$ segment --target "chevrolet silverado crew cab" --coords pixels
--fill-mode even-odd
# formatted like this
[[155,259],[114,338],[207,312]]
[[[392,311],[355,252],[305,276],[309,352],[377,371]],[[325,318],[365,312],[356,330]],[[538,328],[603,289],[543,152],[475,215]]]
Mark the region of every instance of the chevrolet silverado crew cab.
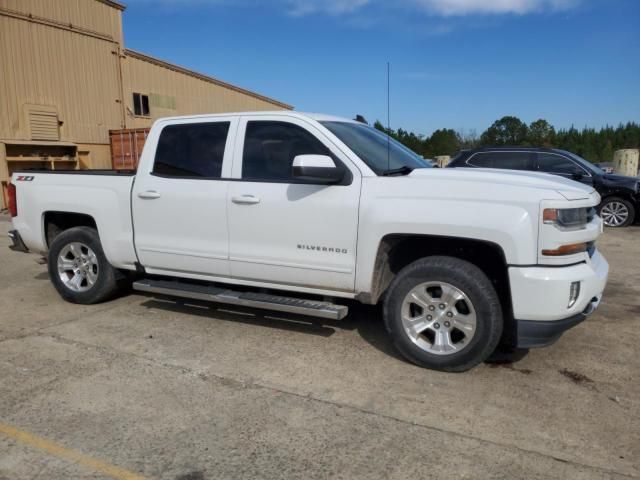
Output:
[[10,187],[13,249],[46,254],[51,281],[65,301],[87,304],[108,300],[123,283],[150,293],[289,312],[337,320],[345,317],[350,299],[366,304],[382,304],[384,323],[395,346],[410,362],[433,369],[462,372],[485,360],[501,342],[524,348],[545,346],[597,308],[607,279],[609,265],[594,245],[603,225],[594,210],[601,200],[594,188],[549,174],[478,169],[435,169],[416,154],[367,125],[337,117],[286,112],[261,112],[167,118],[156,121],[151,129],[136,173],[89,171],[14,172]]

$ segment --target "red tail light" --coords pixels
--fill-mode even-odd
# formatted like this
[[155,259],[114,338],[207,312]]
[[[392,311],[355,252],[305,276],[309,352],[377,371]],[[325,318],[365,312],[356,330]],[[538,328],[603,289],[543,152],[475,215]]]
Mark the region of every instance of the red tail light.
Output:
[[15,185],[14,185],[10,183],[8,186],[8,192],[9,196],[8,209],[12,217],[16,217],[18,213],[17,210],[17,204],[16,189]]

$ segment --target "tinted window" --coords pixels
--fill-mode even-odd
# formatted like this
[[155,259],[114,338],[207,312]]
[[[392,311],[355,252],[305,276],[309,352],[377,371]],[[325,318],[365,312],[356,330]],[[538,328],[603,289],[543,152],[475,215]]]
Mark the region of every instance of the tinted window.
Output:
[[567,175],[580,174],[585,174],[586,172],[573,161],[565,157],[559,155],[547,153],[538,153],[538,167],[539,171],[550,173]]
[[161,132],[156,152],[153,173],[177,177],[208,177],[219,178],[221,174],[225,145],[230,122],[171,125],[164,128]]
[[287,182],[292,182],[292,166],[294,158],[298,155],[309,154],[327,155],[333,157],[329,150],[319,140],[306,130],[296,125],[284,122],[268,121],[248,121],[246,129],[242,168],[242,177],[248,179]]
[[606,172],[600,167],[571,152],[564,151],[563,153],[577,162],[581,167],[585,169],[589,172],[597,175],[600,174],[600,175]]
[[488,168],[494,168],[520,170],[533,170],[533,165],[530,152],[483,152],[473,155],[467,162],[467,164],[477,167]]

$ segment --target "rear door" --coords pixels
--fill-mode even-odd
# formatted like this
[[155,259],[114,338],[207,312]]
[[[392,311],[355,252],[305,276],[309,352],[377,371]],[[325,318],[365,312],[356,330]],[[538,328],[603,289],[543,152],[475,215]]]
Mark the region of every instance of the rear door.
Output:
[[149,138],[147,145],[156,145],[153,162],[147,162],[149,171],[137,173],[132,196],[133,218],[136,251],[140,261],[150,273],[179,272],[185,274],[192,274],[216,276],[229,276],[227,212],[226,200],[230,174],[231,170],[232,145],[237,127],[237,117],[216,117],[215,120],[192,119],[166,125],[160,130],[158,139]]
[[[233,277],[283,284],[348,291],[354,289],[358,216],[361,183],[359,171],[324,135],[314,124],[295,117],[259,115],[243,117],[240,123],[233,170],[234,181],[229,186],[230,269]],[[329,155],[337,165],[343,164],[349,173],[339,185],[322,185],[299,181],[292,177],[292,165],[294,157],[303,154]]]

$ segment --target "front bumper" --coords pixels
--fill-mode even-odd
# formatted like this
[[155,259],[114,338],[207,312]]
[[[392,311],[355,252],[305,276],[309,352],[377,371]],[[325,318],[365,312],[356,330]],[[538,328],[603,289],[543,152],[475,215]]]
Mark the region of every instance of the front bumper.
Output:
[[[563,332],[581,322],[598,307],[607,281],[609,268],[607,261],[596,249],[587,261],[576,265],[552,267],[539,266],[531,267],[509,267],[509,274],[516,333],[515,338],[518,347],[529,348],[549,345],[558,339]],[[574,304],[569,308],[570,287],[572,282],[580,282],[580,292]]]
[[[607,282],[609,267],[607,262],[597,249],[585,261],[575,265],[561,266],[508,267],[514,318],[541,321],[551,321],[565,319],[581,313],[591,304],[594,298],[600,298]],[[570,308],[568,305],[571,283],[580,281],[580,293],[575,303]]]
[[583,314],[579,314],[566,319],[547,322],[543,322],[526,320],[516,320],[516,347],[525,349],[542,347],[550,345],[557,341],[564,332],[582,322],[587,317]]
[[542,347],[550,345],[556,342],[565,331],[577,325],[586,319],[597,307],[600,301],[600,297],[594,298],[583,312],[564,319],[551,321],[519,320],[515,320],[516,336],[516,347],[525,349]]
[[22,239],[18,231],[16,230],[11,230],[8,234],[9,238],[11,239],[12,243],[9,248],[15,251],[18,251],[28,253],[29,251]]

